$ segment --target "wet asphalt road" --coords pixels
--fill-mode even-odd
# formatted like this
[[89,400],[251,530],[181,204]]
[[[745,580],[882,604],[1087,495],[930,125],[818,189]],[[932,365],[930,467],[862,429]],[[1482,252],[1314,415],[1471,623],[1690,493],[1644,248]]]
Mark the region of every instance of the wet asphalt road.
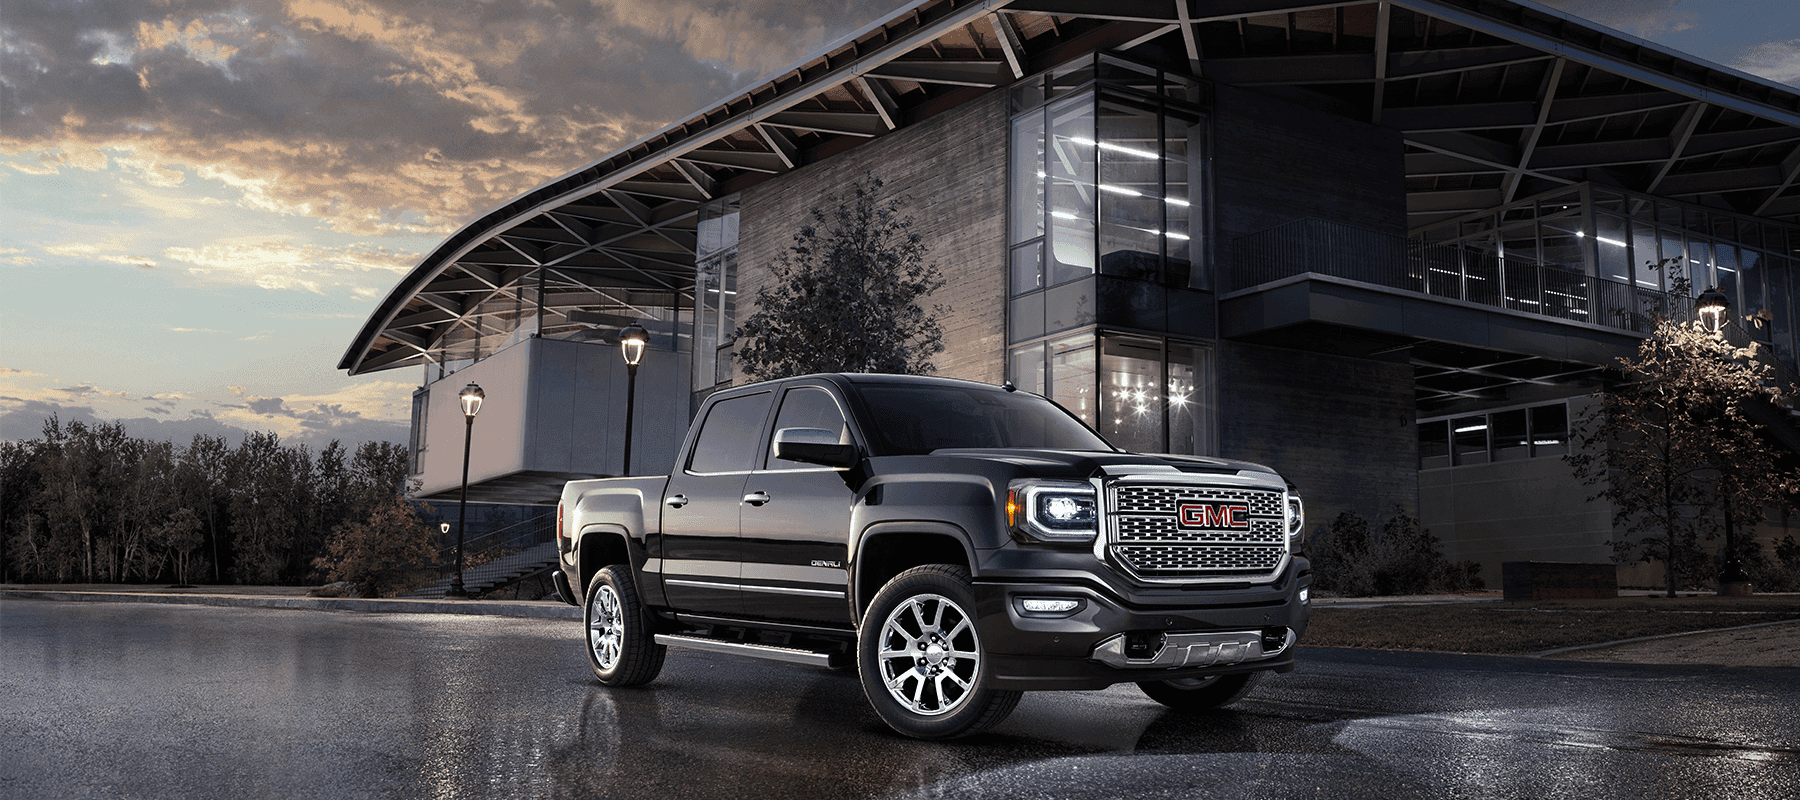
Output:
[[1162,798],[1166,797],[1495,798],[1800,798],[1800,670],[1649,667],[1326,649],[1303,649],[1301,671],[1266,681],[1233,711],[1193,718],[1171,714],[1127,685],[1102,692],[1028,694],[1009,721],[984,736],[951,743],[920,743],[891,734],[869,710],[853,675],[675,649],[660,679],[641,690],[607,690],[590,679],[580,650],[579,625],[570,621],[0,600],[0,798],[757,798]]

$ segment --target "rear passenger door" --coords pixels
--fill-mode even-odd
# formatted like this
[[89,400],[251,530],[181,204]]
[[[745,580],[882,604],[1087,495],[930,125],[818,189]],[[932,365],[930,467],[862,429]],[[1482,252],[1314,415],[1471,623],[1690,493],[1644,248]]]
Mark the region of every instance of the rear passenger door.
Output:
[[774,394],[764,391],[717,400],[708,407],[687,460],[675,468],[665,491],[661,512],[662,554],[659,566],[669,605],[681,611],[736,615],[742,612],[739,589],[741,556],[738,535],[745,480],[759,463],[759,452]]

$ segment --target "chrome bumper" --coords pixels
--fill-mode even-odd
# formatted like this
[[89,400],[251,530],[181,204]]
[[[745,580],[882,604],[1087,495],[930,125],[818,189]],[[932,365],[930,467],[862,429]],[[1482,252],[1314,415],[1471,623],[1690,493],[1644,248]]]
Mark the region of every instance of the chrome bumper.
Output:
[[1131,658],[1126,655],[1126,634],[1118,634],[1103,641],[1093,650],[1092,660],[1117,668],[1168,668],[1226,666],[1275,657],[1288,649],[1298,640],[1293,630],[1288,629],[1284,640],[1274,649],[1265,649],[1263,632],[1259,631],[1180,633],[1164,634],[1161,648],[1150,658]]

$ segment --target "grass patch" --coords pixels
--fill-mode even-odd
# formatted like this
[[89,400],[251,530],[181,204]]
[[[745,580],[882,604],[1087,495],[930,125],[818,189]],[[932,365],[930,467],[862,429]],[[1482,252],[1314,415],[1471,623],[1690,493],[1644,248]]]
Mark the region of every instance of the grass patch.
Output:
[[1516,655],[1633,638],[1725,628],[1768,622],[1800,619],[1800,597],[1752,597],[1742,598],[1702,596],[1696,597],[1516,602],[1487,602],[1367,608],[1315,608],[1302,644],[1316,646]]

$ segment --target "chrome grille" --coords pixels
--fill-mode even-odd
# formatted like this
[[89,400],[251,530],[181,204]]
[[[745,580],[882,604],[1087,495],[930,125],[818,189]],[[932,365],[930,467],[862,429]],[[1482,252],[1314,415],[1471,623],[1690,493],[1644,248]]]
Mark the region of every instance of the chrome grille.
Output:
[[[1111,486],[1107,493],[1109,553],[1114,561],[1141,579],[1160,582],[1261,579],[1271,578],[1284,564],[1287,555],[1285,497],[1281,491],[1212,486],[1123,484]],[[1226,529],[1182,525],[1180,508],[1183,504],[1242,505],[1248,508],[1247,527]]]

